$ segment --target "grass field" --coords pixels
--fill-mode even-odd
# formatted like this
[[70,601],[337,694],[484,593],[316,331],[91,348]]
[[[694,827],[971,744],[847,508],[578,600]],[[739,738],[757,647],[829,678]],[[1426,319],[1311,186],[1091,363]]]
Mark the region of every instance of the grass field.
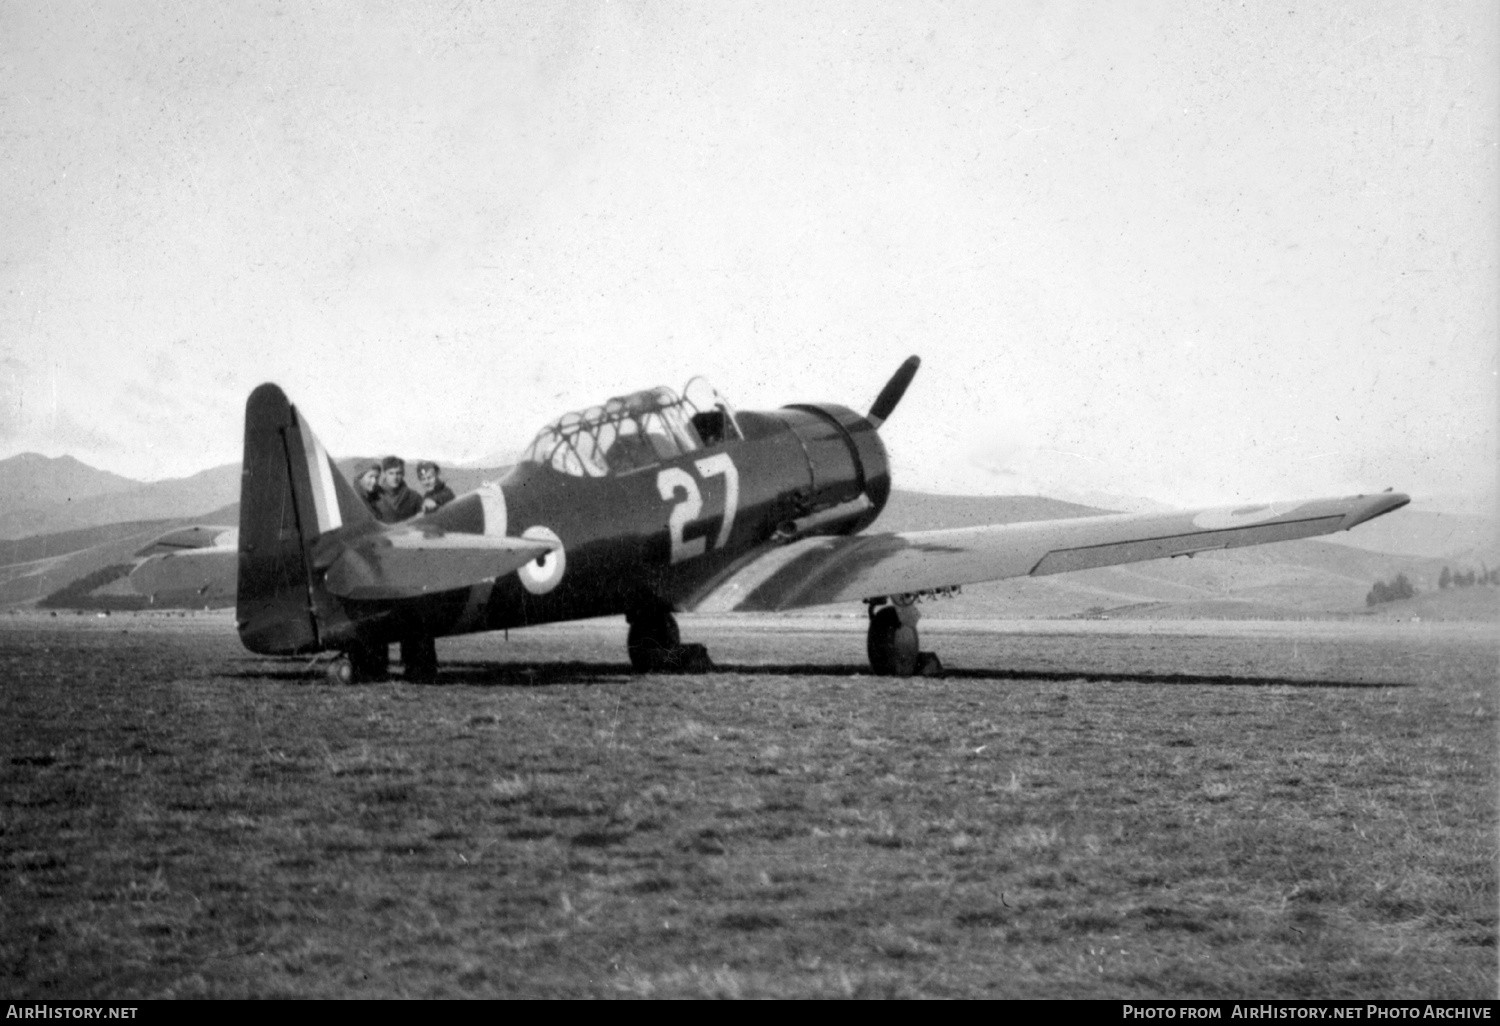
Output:
[[0,621],[0,990],[10,998],[216,996],[830,996],[1495,998],[1497,633],[1486,624],[1118,623],[924,624],[924,641],[951,667],[947,679],[896,681],[863,676],[861,621],[684,622],[684,636],[708,643],[720,673],[632,678],[623,659],[623,624],[596,623],[439,642],[442,683],[331,688],[303,661],[262,660],[239,649],[227,616],[51,618],[29,614]]

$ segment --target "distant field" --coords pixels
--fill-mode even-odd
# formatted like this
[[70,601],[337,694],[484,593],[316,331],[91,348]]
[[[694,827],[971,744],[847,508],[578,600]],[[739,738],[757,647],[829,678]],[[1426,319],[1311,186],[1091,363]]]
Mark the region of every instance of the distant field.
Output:
[[684,636],[707,643],[721,671],[697,677],[631,677],[623,655],[623,624],[605,621],[438,642],[445,669],[439,686],[327,687],[305,660],[262,660],[239,649],[228,614],[0,615],[0,991],[13,998],[217,996],[830,996],[1495,998],[1497,633],[1493,624],[1408,622],[924,621],[924,640],[951,668],[946,680],[892,681],[865,676],[861,619],[684,620]]
[[1500,589],[1492,587],[1469,587],[1427,592],[1409,600],[1380,604],[1367,611],[1372,618],[1408,620],[1416,617],[1428,621],[1474,620],[1500,624]]

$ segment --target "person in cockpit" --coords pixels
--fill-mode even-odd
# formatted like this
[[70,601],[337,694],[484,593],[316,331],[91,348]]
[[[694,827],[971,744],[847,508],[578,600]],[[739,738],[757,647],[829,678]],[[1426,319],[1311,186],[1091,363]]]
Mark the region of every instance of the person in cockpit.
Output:
[[372,515],[380,519],[379,505],[381,468],[380,463],[374,462],[363,467],[355,476],[356,489]]
[[407,520],[421,513],[423,500],[418,493],[404,483],[405,465],[404,460],[391,454],[381,461],[380,492],[377,515],[382,522],[391,523]]
[[424,460],[418,463],[416,469],[419,490],[422,494],[422,512],[429,513],[454,499],[454,492],[441,478],[441,468],[433,461]]

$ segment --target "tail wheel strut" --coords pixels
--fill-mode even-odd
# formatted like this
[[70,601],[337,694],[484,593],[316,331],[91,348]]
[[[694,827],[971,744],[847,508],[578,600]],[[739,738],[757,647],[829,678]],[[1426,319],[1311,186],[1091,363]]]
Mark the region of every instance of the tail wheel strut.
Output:
[[434,637],[420,636],[401,639],[401,660],[403,664],[405,679],[415,683],[432,683],[437,679],[438,663]]

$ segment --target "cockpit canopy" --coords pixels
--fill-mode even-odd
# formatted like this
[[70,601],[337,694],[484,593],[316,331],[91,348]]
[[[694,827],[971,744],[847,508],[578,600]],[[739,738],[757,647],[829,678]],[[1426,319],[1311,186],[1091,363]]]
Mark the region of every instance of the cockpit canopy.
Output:
[[625,473],[741,437],[732,408],[702,377],[690,380],[681,397],[665,386],[608,399],[603,405],[565,414],[541,429],[523,459],[575,477],[596,477]]

